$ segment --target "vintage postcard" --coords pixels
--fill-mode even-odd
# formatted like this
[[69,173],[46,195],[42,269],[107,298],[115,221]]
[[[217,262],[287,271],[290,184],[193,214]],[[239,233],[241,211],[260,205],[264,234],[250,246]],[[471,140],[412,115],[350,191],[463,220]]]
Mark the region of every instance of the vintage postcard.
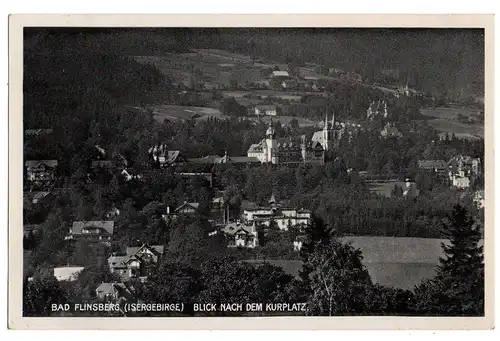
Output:
[[11,15],[9,22],[9,327],[15,329],[492,329],[494,316],[493,229],[493,15]]

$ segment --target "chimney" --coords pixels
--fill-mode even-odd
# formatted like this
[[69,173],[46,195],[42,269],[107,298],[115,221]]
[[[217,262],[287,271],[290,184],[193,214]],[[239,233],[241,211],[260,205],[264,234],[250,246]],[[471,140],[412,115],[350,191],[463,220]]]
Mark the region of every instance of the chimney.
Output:
[[170,214],[170,206],[167,206],[167,214]]

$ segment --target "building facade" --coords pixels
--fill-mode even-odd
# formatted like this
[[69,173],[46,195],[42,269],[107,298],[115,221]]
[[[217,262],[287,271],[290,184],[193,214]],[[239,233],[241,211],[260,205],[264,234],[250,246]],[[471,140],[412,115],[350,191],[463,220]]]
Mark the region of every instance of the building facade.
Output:
[[257,116],[276,116],[277,114],[277,109],[275,105],[256,105],[254,109],[256,117]]
[[227,247],[237,247],[254,248],[259,246],[258,234],[255,225],[246,225],[239,222],[234,222],[228,224],[224,226],[223,231],[226,238],[227,243]]
[[325,116],[324,128],[320,131],[315,132],[309,142],[304,134],[299,140],[288,138],[277,138],[275,131],[271,123],[266,132],[266,137],[258,143],[252,144],[247,152],[248,158],[256,158],[262,163],[280,164],[303,163],[311,163],[324,164],[325,160],[325,152],[337,148],[343,132],[343,127],[335,121],[334,114],[330,123]]
[[245,225],[260,225],[269,227],[273,221],[280,228],[278,229],[286,231],[291,227],[296,226],[306,226],[311,224],[312,216],[312,212],[308,210],[282,206],[275,199],[274,194],[269,201],[269,205],[265,207],[256,207],[244,209],[242,218]]
[[56,172],[58,164],[58,160],[31,160],[25,162],[25,172],[27,185],[32,189],[46,189],[51,188],[55,181],[56,177]]
[[114,228],[114,221],[75,221],[70,228],[69,235],[64,239],[69,240],[77,240],[82,239],[91,242],[100,242],[107,245],[111,244]]
[[125,256],[112,256],[108,258],[108,265],[111,273],[115,274],[125,281],[133,278],[137,278],[144,280],[151,275],[163,254],[164,250],[164,245],[144,245],[140,247],[127,247]]

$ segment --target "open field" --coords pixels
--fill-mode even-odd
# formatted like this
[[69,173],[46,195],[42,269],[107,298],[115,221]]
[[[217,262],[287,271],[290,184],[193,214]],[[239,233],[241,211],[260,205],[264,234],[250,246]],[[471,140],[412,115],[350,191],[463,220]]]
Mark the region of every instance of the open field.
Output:
[[197,50],[193,53],[177,54],[167,54],[160,56],[136,56],[132,57],[138,62],[151,64],[155,66],[166,76],[170,77],[174,83],[182,83],[188,86],[190,77],[195,73],[198,80],[202,80],[217,87],[217,85],[226,86],[230,85],[231,80],[236,80],[239,84],[243,85],[247,82],[255,82],[261,79],[262,68],[257,66],[253,66],[250,57],[221,50]]
[[[411,289],[426,279],[432,278],[435,274],[437,266],[439,262],[439,257],[443,255],[441,243],[446,241],[441,239],[411,238],[356,236],[341,238],[342,242],[351,244],[362,251],[363,257],[363,262],[374,282],[382,285],[391,286],[404,289]],[[301,261],[297,260],[265,260],[274,265],[279,266],[292,275],[297,277],[302,267]],[[263,262],[260,260],[248,260],[253,263]]]
[[477,117],[478,111],[477,109],[459,108],[427,108],[421,109],[421,113],[426,116],[431,117],[427,122],[437,130],[441,132],[450,134],[453,133],[458,137],[462,138],[473,139],[484,138],[484,125],[479,123],[462,123],[457,119],[457,115],[460,114],[467,117]]
[[224,115],[217,109],[205,107],[182,106],[174,105],[162,105],[154,108],[153,114],[155,119],[162,123],[164,119],[172,120],[176,120],[189,119],[193,118],[197,120],[205,119],[209,117],[228,118],[228,116]]
[[302,98],[307,95],[324,96],[324,94],[319,92],[294,91],[288,91],[266,90],[255,90],[251,91],[223,91],[222,93],[224,97],[242,98],[245,96],[253,95],[258,96],[263,99],[270,97],[279,98],[293,102],[300,102]]

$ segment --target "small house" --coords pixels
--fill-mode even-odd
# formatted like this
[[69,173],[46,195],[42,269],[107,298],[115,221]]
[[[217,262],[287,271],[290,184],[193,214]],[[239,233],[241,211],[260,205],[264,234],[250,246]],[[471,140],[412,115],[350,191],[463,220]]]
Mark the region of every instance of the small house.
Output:
[[69,235],[64,239],[69,240],[76,240],[83,239],[92,242],[100,242],[105,244],[110,245],[113,234],[114,228],[114,221],[75,221],[70,228]]
[[254,109],[256,117],[257,116],[276,116],[277,114],[277,109],[275,105],[256,105]]

